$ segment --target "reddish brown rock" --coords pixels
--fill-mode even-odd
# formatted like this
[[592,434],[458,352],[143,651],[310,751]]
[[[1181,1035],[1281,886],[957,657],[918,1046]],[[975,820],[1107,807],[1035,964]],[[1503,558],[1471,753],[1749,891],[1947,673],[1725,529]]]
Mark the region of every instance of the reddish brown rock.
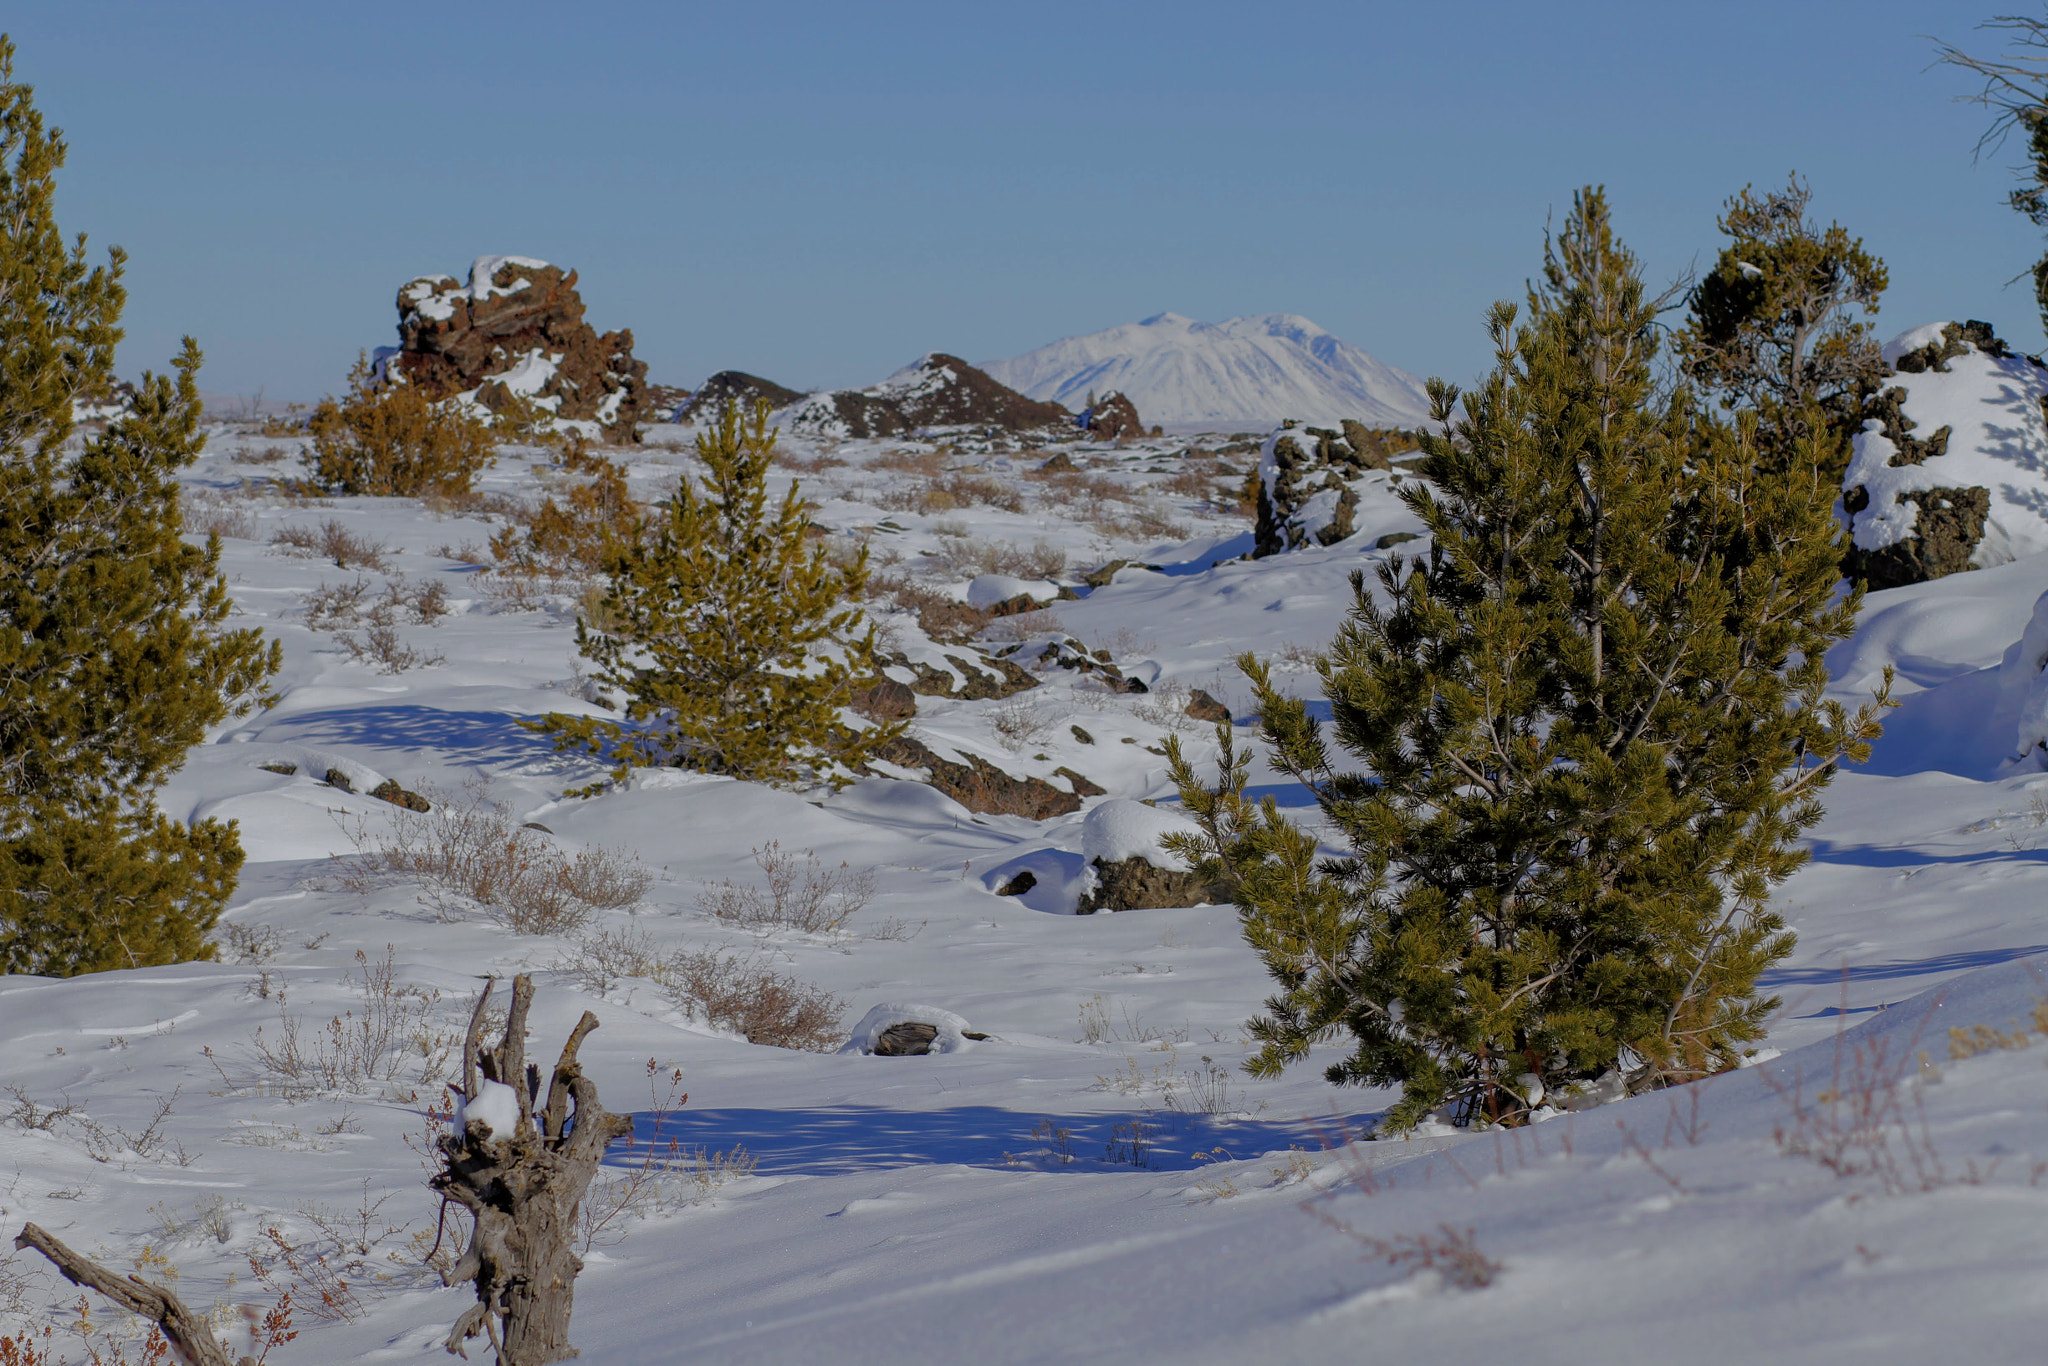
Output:
[[1091,435],[1102,440],[1123,440],[1143,437],[1147,432],[1133,402],[1120,391],[1111,390],[1094,401],[1082,416],[1082,424]]
[[[923,771],[933,787],[973,811],[987,814],[1020,815],[1038,821],[1079,810],[1084,793],[1064,790],[1041,778],[1011,776],[978,756],[967,755],[965,764],[943,758],[914,737],[901,736],[876,750],[877,758],[904,768]],[[1076,786],[1095,787],[1076,775],[1067,779]]]
[[933,352],[879,384],[866,389],[813,394],[791,409],[787,420],[792,431],[816,437],[856,439],[897,435],[935,427],[971,426],[1017,432],[1068,426],[1073,416],[1061,405],[1029,399],[955,356]]
[[599,334],[584,318],[585,307],[576,290],[577,273],[520,257],[482,257],[473,264],[467,286],[448,276],[420,277],[398,292],[400,347],[388,363],[435,401],[474,390],[476,401],[495,412],[502,409],[516,390],[550,408],[556,418],[598,422],[608,442],[634,442],[644,400],[646,364],[633,358],[630,329]]

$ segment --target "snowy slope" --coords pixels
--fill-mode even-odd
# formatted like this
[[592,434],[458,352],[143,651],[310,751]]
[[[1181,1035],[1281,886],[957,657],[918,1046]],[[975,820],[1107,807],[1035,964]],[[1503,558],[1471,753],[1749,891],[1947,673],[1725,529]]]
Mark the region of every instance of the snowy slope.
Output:
[[1133,400],[1145,424],[1260,431],[1287,417],[1328,423],[1347,417],[1372,425],[1413,426],[1428,416],[1428,403],[1421,379],[1384,363],[1302,317],[1286,313],[1240,317],[1211,325],[1168,312],[1138,322],[1063,340],[1017,357],[985,364],[982,368],[1001,382],[1033,398],[1056,401],[1078,412],[1090,392],[1120,390]]
[[[1023,774],[1070,764],[1109,790],[1077,813],[1043,822],[977,815],[921,785],[878,778],[828,796],[665,770],[588,801],[561,797],[594,774],[513,722],[587,704],[574,647],[575,589],[508,596],[469,556],[489,524],[401,499],[297,500],[264,491],[263,438],[222,431],[187,481],[194,513],[219,525],[237,609],[285,645],[279,705],[224,725],[165,789],[167,813],[238,817],[250,858],[227,918],[245,947],[219,962],[70,979],[0,978],[11,1099],[0,1103],[3,1232],[31,1219],[123,1271],[176,1267],[185,1299],[235,1325],[267,1227],[353,1270],[364,1311],[345,1322],[307,1317],[271,1363],[440,1360],[439,1339],[472,1298],[421,1267],[440,1211],[407,1144],[437,1133],[445,1063],[401,1045],[365,1085],[288,1087],[264,1057],[294,1020],[311,1048],[332,1020],[377,1004],[355,955],[392,956],[399,1003],[442,1039],[462,1026],[479,974],[536,973],[533,1051],[549,1058],[584,1008],[602,1021],[581,1052],[608,1105],[636,1112],[638,1143],[610,1154],[607,1189],[665,1141],[760,1162],[725,1181],[675,1172],[662,1201],[616,1222],[586,1253],[571,1334],[586,1363],[1213,1363],[1500,1358],[1536,1364],[2037,1362],[2048,1246],[2047,1019],[2048,777],[2001,773],[2023,700],[1999,676],[2048,584],[2048,555],[1868,596],[1859,632],[1829,659],[1846,700],[1894,665],[1902,699],[1870,766],[1842,777],[1781,904],[1801,942],[1769,982],[1782,1000],[1763,1067],[1506,1132],[1347,1145],[1392,1097],[1322,1082],[1327,1052],[1276,1080],[1243,1076],[1244,1024],[1272,988],[1225,905],[1072,917],[1049,891],[994,896],[1008,868],[1068,869],[1145,834],[1122,801],[1172,798],[1157,750],[1172,730],[1206,769],[1210,732],[1161,705],[1178,682],[1248,709],[1231,658],[1255,649],[1289,688],[1315,695],[1304,648],[1328,642],[1380,535],[1417,526],[1389,489],[1366,486],[1350,540],[1251,562],[1246,521],[1189,492],[1171,442],[1067,446],[1074,472],[1050,477],[1013,453],[888,440],[793,448],[822,521],[936,592],[966,597],[993,546],[1066,553],[1065,583],[1109,557],[1142,561],[1079,599],[994,623],[1012,641],[1062,631],[1107,649],[1153,692],[1115,695],[1061,668],[1007,702],[918,698],[917,733]],[[400,879],[344,882],[356,845],[399,818],[363,790],[382,776],[450,790],[471,774],[565,849],[621,848],[656,874],[645,900],[570,935],[512,935],[487,913]],[[948,1051],[914,1059],[762,1048],[685,1014],[648,978],[588,968],[597,933],[673,952],[725,947],[836,993],[844,1029],[863,1035],[914,1001],[947,1028]],[[708,888],[762,882],[749,849],[770,840],[875,874],[878,894],[837,932],[754,931],[706,913]],[[442,584],[448,615],[395,627],[425,659],[395,673],[354,657],[312,602],[361,579],[367,596]],[[382,568],[345,569],[272,539],[329,520],[385,548]],[[634,493],[661,496],[691,464],[678,445],[630,453]],[[485,476],[492,495],[531,498],[553,478],[517,450]],[[77,1293],[45,1272],[24,1291],[23,1308],[61,1323]],[[1476,1289],[1439,1257],[1449,1229],[1498,1270]],[[1303,817],[1302,791],[1267,771],[1254,787]],[[673,1067],[691,1099],[662,1124],[655,1106]],[[328,767],[351,776],[354,794],[316,780]]]

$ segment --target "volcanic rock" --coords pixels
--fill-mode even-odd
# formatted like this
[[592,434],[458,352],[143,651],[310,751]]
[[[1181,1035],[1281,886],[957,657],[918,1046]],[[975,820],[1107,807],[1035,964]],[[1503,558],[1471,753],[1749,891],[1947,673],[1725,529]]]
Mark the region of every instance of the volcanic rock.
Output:
[[[1064,791],[1043,779],[1009,775],[978,756],[967,755],[965,763],[944,759],[920,741],[903,735],[878,748],[876,757],[907,769],[924,771],[931,786],[973,811],[986,814],[1019,815],[1038,821],[1079,810],[1084,795],[1100,795],[1099,787],[1094,792]],[[1062,774],[1077,788],[1088,780]]]
[[1112,390],[1097,398],[1076,421],[1091,435],[1102,440],[1120,440],[1144,437],[1146,432],[1135,404],[1120,391]]
[[1025,398],[958,357],[934,352],[876,385],[865,389],[813,394],[787,410],[786,422],[792,432],[815,437],[858,439],[904,434],[927,428],[965,426],[1016,432],[1068,426],[1073,416],[1062,406]]
[[1288,420],[1267,439],[1261,456],[1259,493],[1253,555],[1262,557],[1310,544],[1330,545],[1353,534],[1358,497],[1349,484],[1368,470],[1391,468],[1389,447],[1403,444],[1398,433],[1370,428],[1347,418],[1335,429],[1304,426]]
[[386,357],[386,365],[435,401],[463,394],[496,413],[517,396],[560,419],[595,422],[610,443],[633,443],[642,407],[647,365],[633,358],[630,329],[598,334],[584,319],[585,308],[575,288],[578,274],[530,258],[490,255],[476,259],[465,286],[449,276],[419,277],[398,292],[400,348]]
[[757,402],[764,399],[776,410],[802,400],[803,394],[769,380],[740,371],[728,370],[710,376],[677,412],[677,421],[700,423],[717,422],[728,406],[736,402],[744,413],[750,413]]

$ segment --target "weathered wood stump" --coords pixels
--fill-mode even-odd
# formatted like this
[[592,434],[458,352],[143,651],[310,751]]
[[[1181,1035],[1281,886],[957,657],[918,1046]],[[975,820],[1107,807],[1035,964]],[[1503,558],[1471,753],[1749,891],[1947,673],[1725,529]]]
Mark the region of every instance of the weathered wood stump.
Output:
[[[72,1249],[33,1223],[26,1223],[14,1242],[17,1249],[32,1248],[46,1256],[71,1283],[97,1291],[127,1311],[156,1323],[177,1354],[192,1366],[230,1366],[233,1360],[202,1316],[192,1313],[172,1291],[134,1276],[115,1273]],[[234,1366],[253,1366],[255,1359],[244,1355]]]
[[[540,1068],[525,1061],[527,1018],[534,988],[530,976],[516,976],[502,1039],[494,1049],[480,1046],[483,1021],[494,980],[487,982],[471,1018],[465,1042],[462,1125],[438,1141],[446,1166],[429,1185],[472,1215],[474,1222],[469,1248],[443,1278],[450,1285],[473,1280],[478,1302],[456,1322],[445,1344],[449,1352],[466,1356],[464,1342],[487,1334],[497,1352],[497,1366],[540,1366],[578,1356],[568,1339],[575,1278],[583,1267],[572,1246],[581,1201],[609,1144],[632,1132],[631,1118],[604,1110],[595,1083],[583,1074],[577,1056],[581,1042],[600,1022],[586,1010],[562,1050],[543,1100]],[[516,1119],[487,1103],[492,1085],[510,1088],[516,1094]]]

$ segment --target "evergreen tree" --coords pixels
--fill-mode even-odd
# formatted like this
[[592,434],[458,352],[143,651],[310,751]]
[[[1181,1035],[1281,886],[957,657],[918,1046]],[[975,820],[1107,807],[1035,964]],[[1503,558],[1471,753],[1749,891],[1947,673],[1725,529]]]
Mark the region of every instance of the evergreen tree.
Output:
[[64,974],[209,956],[204,937],[224,907],[243,857],[231,822],[179,824],[156,810],[152,794],[207,729],[247,703],[279,663],[255,631],[221,631],[230,607],[214,538],[203,549],[183,543],[176,476],[199,452],[198,349],[187,338],[174,378],[145,375],[131,413],[79,446],[70,444],[73,399],[109,388],[123,295],[119,249],[104,266],[88,266],[83,236],[68,250],[52,216],[53,183],[66,153],[60,134],[44,129],[29,87],[14,80],[12,44],[0,36],[0,971]]
[[1824,418],[1830,468],[1837,477],[1847,469],[1849,437],[1862,422],[1865,397],[1882,387],[1889,373],[1866,315],[1875,313],[1888,280],[1884,264],[1836,222],[1822,230],[1807,218],[1811,187],[1794,175],[1784,189],[1758,195],[1751,186],[1727,201],[1717,226],[1731,241],[1720,253],[1714,269],[1691,291],[1688,323],[1677,336],[1677,349],[1684,375],[1729,408],[1755,413],[1757,443],[1779,464],[1796,460],[1801,441],[1816,434],[1806,416],[1817,411]]
[[1221,781],[1205,789],[1175,748],[1173,772],[1204,834],[1178,842],[1205,872],[1234,879],[1245,932],[1281,986],[1251,1029],[1262,1045],[1250,1068],[1271,1075],[1338,1030],[1350,1034],[1351,1052],[1326,1070],[1332,1081],[1403,1087],[1389,1124],[1400,1129],[1447,1104],[1460,1122],[1518,1122],[1542,1094],[1566,1092],[1627,1060],[1633,1086],[1688,1079],[1732,1065],[1776,1002],[1756,996],[1758,974],[1792,947],[1768,894],[1805,859],[1793,840],[1821,816],[1815,797],[1842,760],[1866,757],[1882,696],[1853,716],[1823,697],[1826,647],[1850,634],[1858,598],[1834,601],[1838,531],[1815,437],[1785,470],[1761,460],[1754,414],[1727,421],[1655,383],[1655,301],[1646,300],[1634,258],[1614,239],[1603,193],[1585,190],[1553,243],[1521,326],[1508,303],[1491,312],[1496,369],[1458,411],[1456,390],[1432,381],[1438,434],[1404,496],[1434,538],[1425,556],[1382,566],[1377,595],[1355,574],[1355,605],[1319,668],[1337,742],[1366,768],[1340,772],[1319,724],[1246,656],[1273,762],[1307,787],[1353,855],[1319,864],[1311,835],[1243,797],[1245,759],[1226,749]]
[[837,777],[901,730],[901,724],[856,731],[840,718],[856,682],[874,670],[874,632],[855,603],[867,579],[866,548],[850,563],[835,565],[822,545],[807,544],[808,508],[794,483],[771,516],[765,482],[777,435],[767,428],[768,405],[762,401],[748,417],[729,404],[714,429],[698,434],[695,449],[708,470],[697,489],[686,474],[636,542],[621,542],[607,565],[611,579],[595,624],[579,620],[578,649],[598,666],[600,681],[625,693],[626,723],[555,714],[536,724],[557,736],[557,746],[611,757],[619,779],[633,766],[675,765],[777,783]]

